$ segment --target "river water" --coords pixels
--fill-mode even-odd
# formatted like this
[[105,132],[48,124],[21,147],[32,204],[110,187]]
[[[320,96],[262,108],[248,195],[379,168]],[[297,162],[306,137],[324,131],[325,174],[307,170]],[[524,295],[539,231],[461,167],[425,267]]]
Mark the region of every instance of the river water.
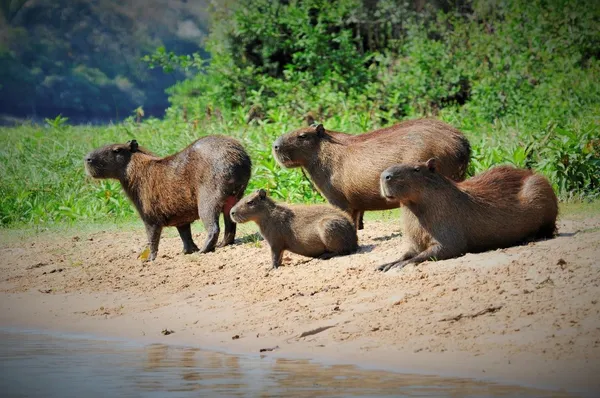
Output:
[[275,359],[265,356],[236,356],[190,348],[114,340],[107,340],[78,336],[49,334],[33,331],[14,331],[0,330],[0,397],[75,397],[79,398],[106,397],[244,397],[446,397],[557,397],[562,395],[545,391],[468,380],[409,375],[360,369],[352,366],[324,366],[306,361]]

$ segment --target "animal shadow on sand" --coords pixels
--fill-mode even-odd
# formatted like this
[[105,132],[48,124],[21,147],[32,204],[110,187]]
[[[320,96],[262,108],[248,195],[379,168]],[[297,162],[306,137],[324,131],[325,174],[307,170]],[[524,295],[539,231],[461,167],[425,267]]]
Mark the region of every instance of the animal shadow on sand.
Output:
[[390,235],[373,238],[374,241],[387,241],[402,236],[402,233],[400,232],[393,232],[395,233],[391,233]]

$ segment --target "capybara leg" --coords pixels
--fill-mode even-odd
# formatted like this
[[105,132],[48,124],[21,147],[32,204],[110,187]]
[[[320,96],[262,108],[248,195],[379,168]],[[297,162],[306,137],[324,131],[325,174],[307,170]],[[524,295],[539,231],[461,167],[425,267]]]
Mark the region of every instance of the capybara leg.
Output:
[[276,269],[281,265],[283,253],[283,250],[278,248],[273,248],[272,246],[271,250],[272,258],[272,269]]
[[227,208],[225,205],[223,214],[224,218],[224,229],[225,227],[224,236],[222,242],[217,247],[223,247],[227,245],[233,244],[235,239],[236,229],[237,224],[232,221],[230,214],[231,207]]
[[364,216],[364,212],[361,211],[359,216],[358,229],[359,230],[363,230],[364,228],[364,221],[363,223]]
[[357,230],[361,230],[364,228],[363,221],[363,214],[365,213],[358,210],[351,210],[351,217]]
[[399,261],[394,263],[386,264],[383,270],[385,272],[393,268],[402,268],[406,265],[411,263],[418,264],[425,261],[432,260],[441,260],[455,257],[461,254],[460,251],[455,250],[441,245],[439,243],[435,243],[428,248],[424,251],[413,257],[407,260],[403,261]]
[[192,237],[191,228],[191,224],[187,224],[182,226],[178,226],[177,228],[183,243],[183,254],[190,254],[199,251],[199,249],[194,242]]
[[220,230],[219,225],[219,221],[220,209],[217,210],[213,209],[209,215],[207,210],[204,210],[204,215],[201,208],[200,214],[200,218],[205,228],[207,233],[207,237],[203,247],[199,252],[204,253],[214,251],[217,243]]
[[327,252],[318,258],[324,259],[338,255],[345,255],[355,252],[358,248],[356,233],[353,227],[337,219],[325,218],[320,223],[318,232],[326,251]]
[[158,250],[160,238],[162,230],[162,227],[157,225],[145,223],[146,232],[147,234],[148,244],[150,248],[150,254],[147,261],[154,261],[156,258]]

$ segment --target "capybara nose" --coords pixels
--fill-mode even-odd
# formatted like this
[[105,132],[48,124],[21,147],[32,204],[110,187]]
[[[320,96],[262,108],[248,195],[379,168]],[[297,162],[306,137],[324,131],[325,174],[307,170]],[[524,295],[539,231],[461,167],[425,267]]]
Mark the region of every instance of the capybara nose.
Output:
[[92,163],[92,158],[90,157],[86,157],[85,160],[86,163]]
[[392,177],[391,173],[387,172],[384,172],[382,176],[386,181],[390,181],[392,178]]
[[235,216],[236,212],[235,214],[235,211],[231,210],[233,211],[230,211],[230,215],[231,217]]
[[277,139],[273,144],[273,148],[275,151],[279,150],[279,149],[281,145],[280,139]]

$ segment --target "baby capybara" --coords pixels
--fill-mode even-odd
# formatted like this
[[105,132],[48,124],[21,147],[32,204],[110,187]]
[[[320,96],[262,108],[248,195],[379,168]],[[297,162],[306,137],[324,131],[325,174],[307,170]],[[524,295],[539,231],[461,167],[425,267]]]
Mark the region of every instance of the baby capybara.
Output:
[[391,201],[400,202],[406,210],[416,216],[421,227],[430,234],[431,240],[423,240],[419,228],[412,228],[406,224],[403,231],[406,251],[398,261],[380,266],[380,270],[386,271],[392,268],[400,268],[410,263],[418,263],[431,259],[441,260],[456,257],[469,252],[478,252],[511,246],[530,240],[554,237],[556,230],[556,220],[558,213],[557,198],[548,180],[544,177],[529,170],[505,166],[496,167],[462,182],[457,183],[440,174],[436,160],[432,158],[425,163],[399,164],[388,168],[381,175],[381,195]]
[[[85,158],[86,169],[91,177],[105,179],[109,178],[119,180],[124,190],[135,206],[145,225],[150,249],[149,261],[156,258],[162,228],[168,226],[176,226],[184,245],[184,253],[188,254],[199,250],[203,253],[214,250],[219,236],[219,214],[224,213],[225,234],[221,246],[233,243],[237,226],[230,219],[229,210],[243,195],[251,174],[251,160],[240,143],[232,138],[221,136],[207,136],[197,140],[180,152],[163,158],[158,157],[138,145],[137,141],[133,140],[123,144],[115,144],[104,146],[89,153]],[[194,243],[191,232],[191,223],[200,218],[206,229],[208,236],[201,250]]]
[[294,253],[310,257],[328,258],[333,256],[350,254],[358,249],[356,229],[348,215],[336,208],[326,205],[284,205],[276,202],[267,196],[266,191],[261,189],[241,199],[231,210],[231,218],[238,223],[253,221],[258,224],[261,234],[271,247],[273,269],[277,268],[281,263],[283,252],[288,250]]
[[301,129],[280,136],[273,144],[273,153],[279,163],[288,168],[302,167],[307,172],[316,187],[329,203],[349,213],[358,229],[362,229],[362,216],[365,210],[384,210],[398,207],[398,203],[386,201],[380,194],[379,177],[384,170],[391,165],[406,162],[421,162],[433,157],[440,159],[443,165],[439,171],[443,174],[457,181],[464,179],[470,157],[470,144],[464,135],[452,126],[435,119],[420,119],[407,121],[388,127],[357,135],[348,134],[327,130],[321,125]]

